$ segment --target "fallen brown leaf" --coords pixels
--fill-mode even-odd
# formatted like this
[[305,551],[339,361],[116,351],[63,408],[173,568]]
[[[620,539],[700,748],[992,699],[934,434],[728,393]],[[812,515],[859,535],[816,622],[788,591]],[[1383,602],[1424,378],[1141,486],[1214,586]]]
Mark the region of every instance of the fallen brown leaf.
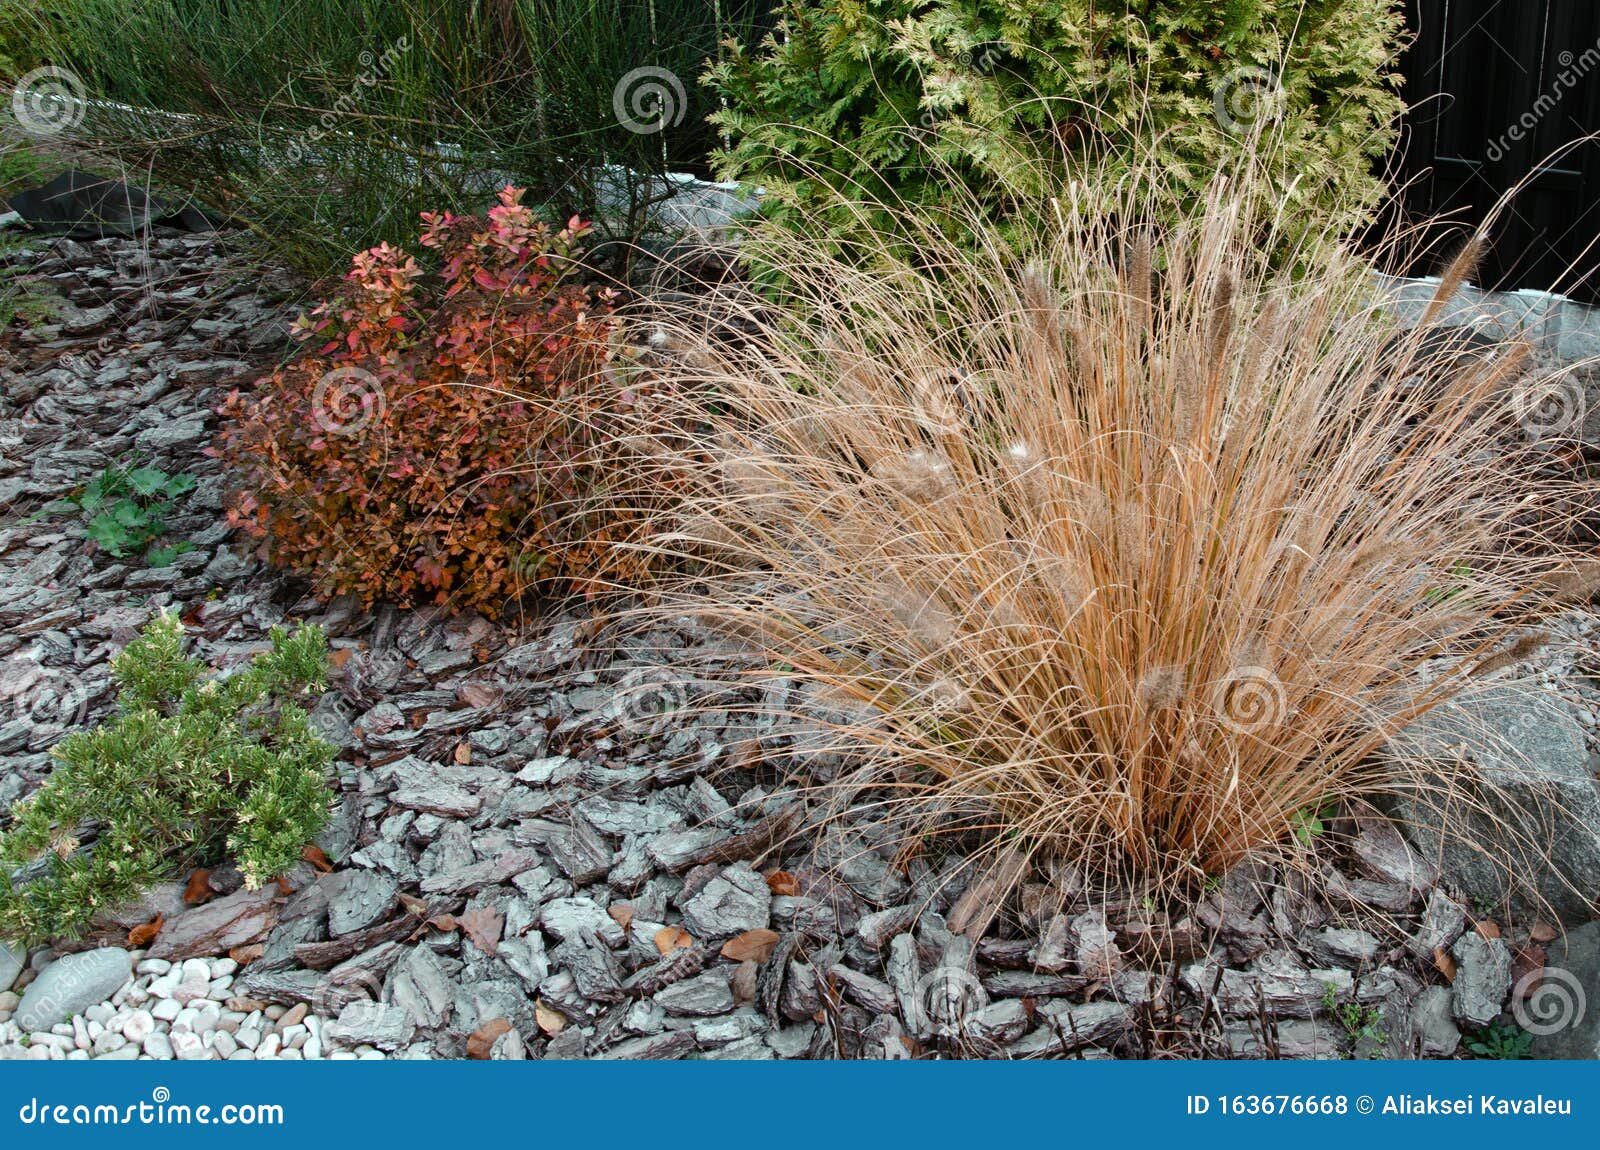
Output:
[[399,892],[397,898],[405,912],[420,918],[427,911],[427,903],[422,899],[404,892]]
[[147,947],[159,933],[164,923],[164,916],[158,914],[154,919],[134,927],[128,932],[128,945],[132,948],[138,949]]
[[635,916],[635,909],[631,904],[621,903],[609,907],[608,914],[625,930],[629,928]]
[[665,955],[676,949],[691,948],[694,944],[694,940],[688,932],[679,926],[665,926],[654,935],[654,942],[660,954]]
[[261,957],[265,948],[263,944],[256,943],[232,948],[227,952],[229,957],[241,967],[246,965]]
[[190,873],[183,895],[184,902],[191,906],[200,905],[211,900],[216,895],[209,885],[210,871],[204,868],[197,868]]
[[333,867],[322,848],[314,844],[309,844],[302,850],[302,859],[311,865],[321,873],[328,873],[332,871]]
[[1475,925],[1475,929],[1480,936],[1486,939],[1496,939],[1502,936],[1499,925],[1491,920],[1480,920]]
[[469,765],[472,761],[472,754],[471,747],[469,742],[464,741],[457,744],[454,750],[453,755],[454,761],[460,765]]
[[494,1018],[485,1022],[472,1032],[467,1041],[467,1058],[477,1060],[486,1060],[490,1058],[495,1042],[513,1029],[512,1024],[504,1018]]
[[764,928],[756,928],[739,934],[724,944],[720,952],[722,956],[736,962],[751,961],[758,964],[763,963],[770,957],[780,938],[777,932]]
[[492,907],[485,906],[456,915],[455,921],[471,941],[488,957],[495,957],[504,926],[504,917]]
[[535,1015],[537,1024],[542,1032],[549,1035],[559,1034],[567,1024],[565,1016],[544,1004],[542,1000],[536,1000],[535,1007]]
[[1548,943],[1555,940],[1558,936],[1558,932],[1555,927],[1541,920],[1535,923],[1530,931],[1530,938],[1537,943]]
[[467,681],[457,688],[456,696],[459,701],[468,706],[477,709],[489,708],[499,703],[504,696],[504,692],[493,685],[479,681]]
[[450,914],[443,914],[427,920],[427,925],[446,934],[460,929],[455,916]]
[[1435,948],[1433,952],[1433,964],[1445,978],[1447,982],[1453,983],[1457,972],[1457,964],[1454,958],[1444,948]]
[[747,960],[739,963],[729,981],[731,989],[737,1002],[744,1003],[752,1002],[756,996],[759,973],[759,968],[756,962]]
[[768,873],[765,877],[770,891],[773,895],[788,896],[794,896],[799,894],[799,884],[797,878],[789,872],[779,870]]
[[329,663],[334,669],[343,668],[353,656],[353,651],[348,648],[337,648],[330,652],[328,658]]
[[1511,973],[1514,993],[1521,999],[1527,999],[1542,985],[1542,975],[1547,963],[1547,954],[1544,948],[1534,943],[1514,949]]

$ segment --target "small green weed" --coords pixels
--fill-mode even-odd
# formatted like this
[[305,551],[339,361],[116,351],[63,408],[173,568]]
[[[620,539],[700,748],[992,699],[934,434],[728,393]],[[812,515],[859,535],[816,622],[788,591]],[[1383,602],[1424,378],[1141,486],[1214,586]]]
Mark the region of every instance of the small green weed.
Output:
[[154,466],[118,466],[107,469],[65,502],[77,508],[86,519],[86,535],[111,556],[119,558],[142,551],[150,566],[167,566],[179,555],[193,548],[186,540],[157,547],[152,544],[166,532],[166,520],[176,500],[192,491],[196,484],[194,477],[183,473],[172,475]]
[[1465,1044],[1467,1050],[1478,1058],[1488,1060],[1529,1060],[1533,1036],[1510,1021],[1499,1021],[1472,1033]]
[[1382,1016],[1377,1008],[1354,1001],[1340,1001],[1337,986],[1327,984],[1322,1005],[1333,1021],[1342,1028],[1353,1047],[1365,1040],[1380,1048],[1387,1047],[1388,1037],[1382,1027]]

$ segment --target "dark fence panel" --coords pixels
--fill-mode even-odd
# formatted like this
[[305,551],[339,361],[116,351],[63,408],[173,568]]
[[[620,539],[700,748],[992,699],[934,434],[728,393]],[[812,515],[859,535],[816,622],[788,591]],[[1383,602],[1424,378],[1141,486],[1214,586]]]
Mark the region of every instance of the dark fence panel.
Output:
[[[1492,204],[1526,177],[1528,182],[1493,233],[1494,246],[1484,267],[1484,286],[1556,289],[1593,300],[1600,294],[1600,143],[1590,141],[1556,154],[1600,128],[1600,5],[1594,0],[1408,0],[1409,18],[1416,39],[1405,60],[1406,96],[1412,108],[1404,134],[1401,171],[1411,184],[1406,206],[1416,217],[1449,212],[1455,237],[1483,221]],[[1450,228],[1435,228],[1432,237],[1442,255],[1452,239]]]

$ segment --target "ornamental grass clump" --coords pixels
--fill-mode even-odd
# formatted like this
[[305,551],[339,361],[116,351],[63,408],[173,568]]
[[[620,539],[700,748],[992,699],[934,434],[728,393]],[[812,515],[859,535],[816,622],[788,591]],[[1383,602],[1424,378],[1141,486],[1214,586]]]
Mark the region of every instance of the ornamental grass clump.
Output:
[[92,730],[70,734],[54,748],[55,768],[42,788],[13,807],[11,822],[0,841],[0,938],[31,943],[79,934],[101,910],[135,899],[147,888],[195,866],[233,859],[251,889],[290,869],[329,819],[332,796],[324,775],[337,750],[318,736],[301,704],[325,686],[326,643],[320,628],[307,624],[292,634],[275,627],[269,648],[233,674],[205,677],[206,665],[183,655],[183,625],[163,613],[112,662],[120,693],[116,717]]
[[[1377,754],[1394,731],[1503,661],[1569,585],[1574,558],[1554,515],[1574,492],[1546,463],[1564,430],[1561,377],[1538,374],[1518,344],[1475,356],[1435,325],[1441,304],[1471,271],[1475,242],[1448,269],[1420,328],[1404,330],[1382,308],[1366,263],[1321,235],[1297,239],[1287,265],[1270,256],[1289,227],[1286,196],[1247,163],[1175,220],[1139,194],[1140,180],[1069,185],[1036,207],[1023,261],[976,208],[961,241],[905,215],[863,260],[767,227],[745,237],[750,257],[783,273],[759,301],[730,291],[714,302],[745,335],[737,344],[705,338],[698,316],[667,317],[652,339],[679,394],[698,403],[658,437],[659,467],[695,475],[676,530],[656,542],[682,564],[660,591],[663,611],[701,616],[747,644],[767,678],[824,704],[803,715],[854,768],[826,785],[842,801],[883,814],[910,851],[955,834],[982,845],[1009,883],[1035,870],[1079,871],[1104,888],[1190,893],[1255,851],[1309,851],[1306,815],[1396,786],[1398,767]],[[915,267],[894,257],[901,236],[915,233],[922,253]],[[789,765],[807,771],[819,744],[808,738]]]

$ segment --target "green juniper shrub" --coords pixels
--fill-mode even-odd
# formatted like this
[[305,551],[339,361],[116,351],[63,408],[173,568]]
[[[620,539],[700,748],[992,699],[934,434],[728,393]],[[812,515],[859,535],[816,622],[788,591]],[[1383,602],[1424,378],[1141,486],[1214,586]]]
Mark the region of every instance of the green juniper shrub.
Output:
[[1401,109],[1394,64],[1404,36],[1397,0],[1018,0],[785,0],[778,31],[752,53],[733,46],[706,75],[726,104],[710,117],[728,142],[716,156],[720,175],[766,186],[773,214],[782,219],[800,209],[828,220],[844,250],[862,229],[894,227],[894,212],[861,206],[877,204],[950,212],[953,230],[969,199],[999,214],[1036,212],[1091,147],[1122,156],[1124,172],[1158,176],[1144,191],[1158,202],[1187,203],[1260,131],[1274,137],[1275,186],[1290,187],[1310,226],[1360,223],[1382,192],[1372,164],[1390,149]]
[[12,824],[0,837],[0,937],[32,943],[80,933],[99,910],[136,898],[142,891],[191,867],[232,857],[253,889],[291,867],[328,819],[332,799],[325,776],[337,750],[318,736],[300,702],[325,686],[326,640],[318,626],[306,625],[292,634],[275,627],[269,648],[237,672],[207,676],[204,663],[184,656],[182,624],[162,613],[112,663],[119,690],[118,714],[96,729],[72,733],[54,748],[55,767],[42,789],[14,806]]

